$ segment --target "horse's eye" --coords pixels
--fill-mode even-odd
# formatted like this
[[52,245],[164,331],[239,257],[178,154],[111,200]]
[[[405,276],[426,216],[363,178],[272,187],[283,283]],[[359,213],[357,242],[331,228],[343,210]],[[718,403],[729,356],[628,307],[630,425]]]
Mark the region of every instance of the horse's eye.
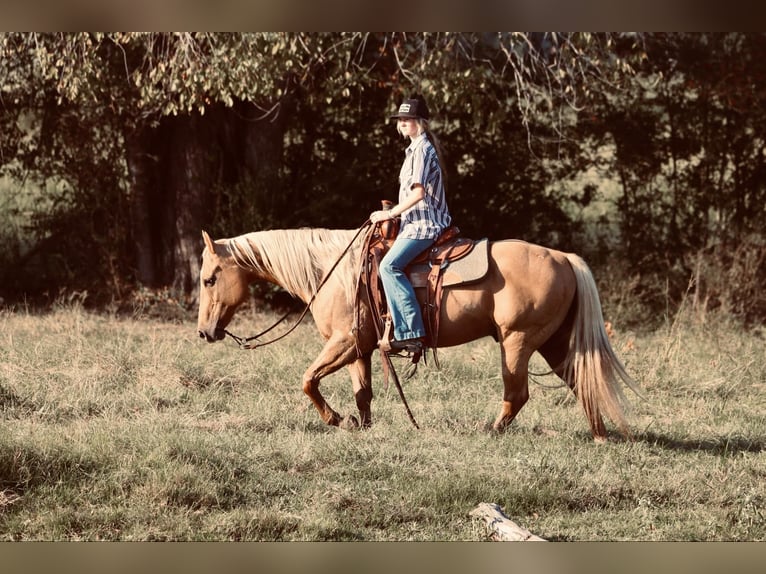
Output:
[[211,287],[215,285],[216,281],[216,277],[215,275],[203,281],[204,286],[209,287]]

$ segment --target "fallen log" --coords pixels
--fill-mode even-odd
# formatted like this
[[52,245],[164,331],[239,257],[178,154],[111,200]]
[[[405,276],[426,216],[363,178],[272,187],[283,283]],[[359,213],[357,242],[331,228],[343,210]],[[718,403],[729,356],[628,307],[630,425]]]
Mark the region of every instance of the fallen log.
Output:
[[498,504],[482,502],[476,508],[469,513],[470,516],[484,520],[487,524],[492,539],[502,541],[546,541],[543,539],[533,534],[526,529],[516,524],[507,517]]

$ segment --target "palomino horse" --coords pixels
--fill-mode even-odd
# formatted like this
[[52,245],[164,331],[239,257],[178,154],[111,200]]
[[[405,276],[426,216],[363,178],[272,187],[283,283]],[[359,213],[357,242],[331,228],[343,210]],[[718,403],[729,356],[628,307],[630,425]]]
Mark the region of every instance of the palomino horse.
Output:
[[[537,350],[580,399],[595,440],[606,440],[606,430],[602,415],[606,415],[624,435],[629,433],[623,409],[623,382],[640,396],[640,391],[611,348],[605,328],[598,294],[591,271],[579,256],[516,240],[505,240],[490,243],[488,273],[481,281],[445,289],[441,311],[438,347],[456,346],[488,335],[500,343],[504,386],[501,409],[492,427],[498,431],[507,428],[528,400],[528,361]],[[378,343],[367,300],[357,301],[356,290],[363,236],[355,240],[355,230],[297,229],[254,232],[214,242],[203,230],[204,245],[200,275],[198,334],[209,342],[221,340],[238,306],[248,297],[248,285],[254,281],[272,282],[309,304],[312,299],[311,312],[326,346],[303,375],[302,387],[327,425],[350,427],[371,425],[371,357]],[[327,402],[319,390],[320,380],[344,366],[349,368],[360,422],[353,416],[341,417]],[[324,277],[351,244],[350,249],[322,286]],[[355,314],[356,304],[362,308]]]

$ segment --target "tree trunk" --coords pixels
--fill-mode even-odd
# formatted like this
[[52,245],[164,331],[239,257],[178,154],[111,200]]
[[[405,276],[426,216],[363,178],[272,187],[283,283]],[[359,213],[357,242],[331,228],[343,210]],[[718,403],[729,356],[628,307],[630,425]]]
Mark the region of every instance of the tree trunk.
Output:
[[[253,193],[261,194],[259,203],[270,213],[261,215],[276,215],[281,214],[281,208],[290,203],[290,199],[285,197],[285,191],[279,183],[279,176],[283,151],[283,140],[290,107],[287,98],[277,111],[266,118],[254,121],[248,120],[241,122],[242,130],[242,139],[240,144],[243,150],[243,160],[244,174],[253,184]],[[243,108],[242,114],[247,113]]]
[[135,272],[135,277],[138,282],[147,286],[156,286],[158,281],[155,262],[155,248],[150,215],[154,207],[151,200],[153,187],[156,183],[153,173],[156,166],[149,151],[151,143],[151,129],[143,128],[137,133],[128,134],[126,138],[126,160],[129,176],[130,232],[134,242]]
[[175,119],[171,153],[169,198],[173,206],[173,221],[169,222],[168,229],[171,233],[172,275],[169,279],[175,291],[189,295],[196,293],[196,283],[199,273],[200,254],[202,249],[201,231],[209,211],[219,158],[218,148],[215,144],[215,134],[208,118],[195,114]]
[[[126,139],[126,153],[130,178],[131,231],[135,245],[136,280],[149,287],[171,286],[175,292],[196,298],[200,255],[202,249],[201,230],[213,224],[216,190],[234,204],[255,205],[279,215],[282,204],[289,205],[278,182],[286,117],[285,111],[278,117],[261,120],[245,119],[243,111],[214,106],[204,116],[194,114],[163,118],[157,128],[144,130]],[[237,188],[246,195],[241,197],[230,196]],[[246,188],[237,187],[244,179],[252,184]],[[246,227],[249,222],[245,220],[241,224]]]
[[131,232],[135,246],[135,267],[136,279],[140,284],[154,288],[168,285],[185,294],[192,293],[199,270],[199,255],[201,250],[200,231],[205,218],[205,209],[208,204],[218,156],[216,152],[209,153],[209,146],[213,138],[208,126],[196,115],[164,118],[156,129],[146,128],[126,138],[126,156],[130,181]]

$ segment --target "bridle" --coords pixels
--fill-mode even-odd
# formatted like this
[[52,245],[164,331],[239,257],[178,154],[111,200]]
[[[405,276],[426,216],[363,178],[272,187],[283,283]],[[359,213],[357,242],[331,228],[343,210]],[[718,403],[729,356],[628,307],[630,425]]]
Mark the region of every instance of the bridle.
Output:
[[[251,343],[272,330],[284,321],[293,313],[293,309],[290,310],[272,325],[258,334],[248,337],[240,337],[224,329],[224,334],[230,337],[238,344],[241,349],[250,350],[265,346],[279,341],[296,329],[308,313],[313,302],[321,289],[364,230],[373,223],[368,218],[357,230],[354,236],[317,287],[316,291],[306,305],[297,321],[289,330],[277,337],[261,343]],[[415,428],[420,428],[415,420],[404,394],[396,372],[390,359],[386,353],[382,353],[384,364],[388,367],[409,419]]]
[[345,256],[350,250],[363,230],[373,223],[368,218],[357,230],[354,236],[327,273],[318,286],[316,291],[305,306],[299,317],[293,326],[281,335],[265,342],[250,343],[255,341],[272,330],[283,322],[293,313],[295,309],[291,309],[272,325],[258,334],[247,337],[241,337],[234,334],[225,329],[223,331],[225,335],[230,337],[239,345],[241,349],[250,350],[265,346],[276,342],[284,338],[294,331],[307,315],[320,290],[325,284]]

